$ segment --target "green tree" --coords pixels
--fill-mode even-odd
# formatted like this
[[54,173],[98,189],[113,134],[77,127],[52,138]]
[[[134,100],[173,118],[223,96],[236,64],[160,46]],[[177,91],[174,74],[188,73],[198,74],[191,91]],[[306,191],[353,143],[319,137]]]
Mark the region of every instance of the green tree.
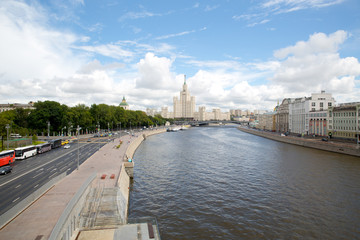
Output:
[[64,120],[66,107],[64,107],[57,102],[53,101],[46,101],[42,102],[40,101],[34,104],[35,110],[32,111],[29,116],[29,126],[39,132],[47,132],[48,122],[50,122],[50,132],[54,131],[57,132],[61,132],[62,124]]

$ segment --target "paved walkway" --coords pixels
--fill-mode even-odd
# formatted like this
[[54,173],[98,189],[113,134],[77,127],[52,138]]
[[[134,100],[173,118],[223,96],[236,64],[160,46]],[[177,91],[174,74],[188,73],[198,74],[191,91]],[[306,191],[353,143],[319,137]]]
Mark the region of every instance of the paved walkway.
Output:
[[280,133],[276,132],[263,131],[261,130],[239,127],[239,130],[263,137],[282,142],[313,148],[328,151],[355,156],[360,156],[360,148],[355,142],[343,141],[339,139],[330,139],[328,142],[322,141],[322,137],[313,138],[309,136],[303,137],[298,137],[293,135],[285,136],[281,136]]
[[[44,239],[48,239],[54,226],[57,222],[63,211],[69,202],[84,182],[95,172],[97,173],[97,181],[101,181],[101,185],[105,188],[111,188],[116,186],[125,152],[129,144],[129,141],[133,141],[136,137],[130,137],[129,134],[121,137],[123,143],[118,150],[115,145],[119,145],[119,137],[114,142],[110,142],[103,147],[80,166],[78,171],[76,170],[59,182],[45,194],[3,228],[0,232],[0,240],[11,239],[23,240],[35,239],[39,240]],[[108,176],[104,179],[99,180],[104,173]],[[109,178],[112,174],[116,174],[113,179]]]

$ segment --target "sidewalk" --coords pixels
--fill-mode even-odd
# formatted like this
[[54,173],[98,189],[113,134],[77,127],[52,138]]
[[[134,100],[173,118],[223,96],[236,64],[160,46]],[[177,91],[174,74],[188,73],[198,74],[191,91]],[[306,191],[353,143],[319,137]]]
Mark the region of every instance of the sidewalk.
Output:
[[360,157],[360,148],[357,148],[356,143],[352,143],[336,141],[330,140],[327,142],[322,141],[321,138],[302,137],[292,136],[293,135],[285,136],[281,136],[280,133],[276,132],[261,131],[261,130],[247,128],[239,127],[238,130],[246,132],[252,134],[270,139],[281,142],[297,145],[305,147],[313,148],[321,150],[356,156]]
[[[120,139],[118,138],[113,142],[109,142],[82,164],[79,169],[74,171],[59,182],[41,197],[3,228],[0,232],[0,239],[12,239],[23,240],[34,239],[39,240],[44,239],[48,239],[54,227],[65,208],[74,195],[85,181],[96,171],[98,182],[101,179],[101,183],[105,188],[110,188],[116,186],[126,150],[130,142],[134,141],[137,138],[126,135],[121,137],[123,143],[119,149],[116,148]],[[105,173],[107,177],[104,179],[101,178]],[[109,177],[114,174],[114,178]],[[96,144],[94,141],[92,144]]]

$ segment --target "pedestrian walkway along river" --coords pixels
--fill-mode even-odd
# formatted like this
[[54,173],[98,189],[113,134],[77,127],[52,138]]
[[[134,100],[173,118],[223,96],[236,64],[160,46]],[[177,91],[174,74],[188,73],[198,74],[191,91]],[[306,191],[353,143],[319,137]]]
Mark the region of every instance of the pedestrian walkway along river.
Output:
[[166,133],[153,136],[142,143],[135,153],[134,181],[131,186],[130,197],[129,217],[156,216],[159,224],[162,239],[246,239],[250,238],[283,239],[360,239],[360,158],[306,148],[278,142],[252,135],[238,130],[232,127],[205,127],[203,128],[194,128],[183,131]]

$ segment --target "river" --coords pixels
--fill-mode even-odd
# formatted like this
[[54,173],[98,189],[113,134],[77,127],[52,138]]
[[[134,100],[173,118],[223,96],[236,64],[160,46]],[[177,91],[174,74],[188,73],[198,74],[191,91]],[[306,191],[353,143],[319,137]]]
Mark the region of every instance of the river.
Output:
[[129,217],[155,216],[158,221],[162,240],[171,239],[360,239],[360,158],[291,145],[270,140],[239,131],[234,127],[200,127],[177,132],[164,133],[147,138],[139,147],[134,156],[134,180],[131,185],[129,213]]

